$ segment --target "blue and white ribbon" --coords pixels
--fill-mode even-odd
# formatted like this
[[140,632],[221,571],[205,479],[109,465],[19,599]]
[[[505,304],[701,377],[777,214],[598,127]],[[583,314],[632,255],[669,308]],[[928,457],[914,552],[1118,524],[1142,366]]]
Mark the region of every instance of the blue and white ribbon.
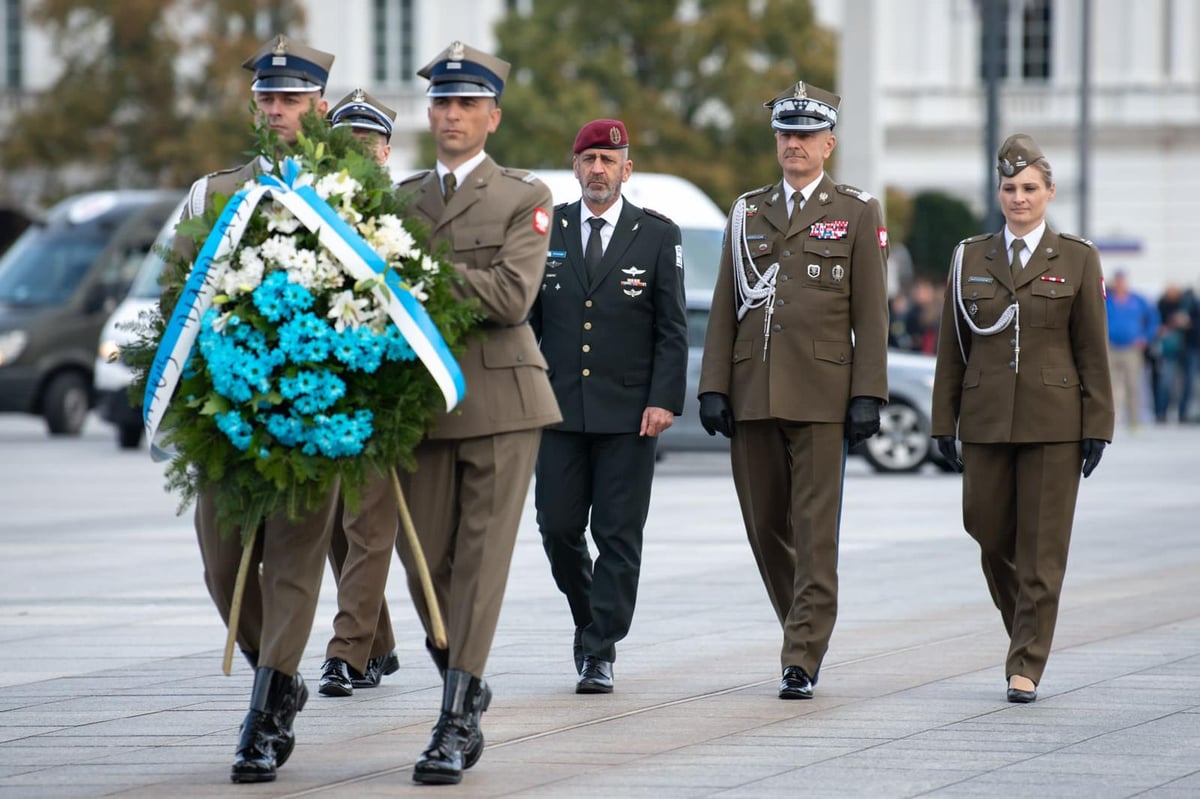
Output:
[[290,211],[309,230],[317,232],[319,240],[356,280],[382,277],[389,290],[378,295],[392,321],[433,377],[443,395],[447,411],[452,410],[465,395],[465,382],[461,369],[432,320],[406,284],[366,242],[309,186],[294,187],[301,170],[294,159],[288,158],[283,165],[283,180],[267,173],[257,177],[261,185],[238,191],[229,201],[199,253],[163,335],[149,374],[143,405],[143,419],[153,459],[162,461],[172,455],[157,444],[157,431],[195,343],[201,319],[211,305],[216,286],[232,252],[236,249],[256,208],[264,197],[271,197]]

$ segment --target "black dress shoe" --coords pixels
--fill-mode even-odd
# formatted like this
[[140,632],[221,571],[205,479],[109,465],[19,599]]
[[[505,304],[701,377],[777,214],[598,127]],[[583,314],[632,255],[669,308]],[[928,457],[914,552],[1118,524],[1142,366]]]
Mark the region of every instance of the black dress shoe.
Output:
[[354,685],[354,677],[363,678],[346,661],[340,658],[330,658],[325,661],[322,668],[322,673],[319,683],[319,693],[325,696],[340,697],[347,697],[353,695]]
[[1033,703],[1036,699],[1037,693],[1036,689],[1029,691],[1012,688],[1007,688],[1007,701],[1011,703]]
[[813,695],[813,682],[801,667],[795,666],[789,666],[784,669],[778,694],[780,699],[811,699]]
[[357,676],[351,673],[351,683],[354,688],[366,688],[377,687],[380,683],[383,676],[394,673],[400,667],[395,650],[385,655],[369,658],[363,675]]
[[612,693],[614,686],[612,662],[600,659],[591,655],[584,655],[580,675],[576,688],[576,694],[589,694]]
[[573,653],[574,661],[576,668],[578,674],[582,673],[584,654],[582,639],[583,627],[576,627],[574,632]]

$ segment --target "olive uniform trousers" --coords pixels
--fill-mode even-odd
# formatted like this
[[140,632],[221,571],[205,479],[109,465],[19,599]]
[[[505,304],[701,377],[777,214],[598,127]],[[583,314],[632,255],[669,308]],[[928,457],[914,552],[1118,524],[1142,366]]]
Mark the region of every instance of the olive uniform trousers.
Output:
[[981,548],[982,567],[992,597],[1010,637],[1005,676],[1021,675],[1039,683],[1051,648],[1066,565],[1080,477],[1081,443],[1077,441],[1045,444],[982,444],[963,442],[963,526]]

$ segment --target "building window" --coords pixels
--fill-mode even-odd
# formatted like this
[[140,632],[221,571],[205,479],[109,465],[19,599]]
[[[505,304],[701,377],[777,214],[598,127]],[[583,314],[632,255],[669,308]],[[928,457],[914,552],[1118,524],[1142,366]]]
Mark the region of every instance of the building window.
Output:
[[373,51],[375,81],[382,85],[408,84],[414,81],[417,67],[415,63],[414,38],[414,0],[374,0]]
[[[1052,75],[1053,19],[1052,8],[1054,0],[979,0],[978,4],[981,15],[980,75],[986,78],[988,19],[1004,20],[996,29],[999,40],[998,78],[1015,79],[1034,82],[1047,81]],[[988,6],[994,3],[998,9],[993,17],[989,12]]]
[[0,58],[3,68],[2,87],[9,89],[22,89],[22,27],[21,0],[4,0],[3,37],[3,52]]

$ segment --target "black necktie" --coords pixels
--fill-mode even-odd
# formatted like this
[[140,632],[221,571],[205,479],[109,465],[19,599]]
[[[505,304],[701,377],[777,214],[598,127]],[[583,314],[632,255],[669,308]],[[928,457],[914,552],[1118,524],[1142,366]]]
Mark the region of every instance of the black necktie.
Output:
[[1012,258],[1010,264],[1010,269],[1014,285],[1020,275],[1023,268],[1020,255],[1025,246],[1023,239],[1018,238],[1013,240],[1011,245],[1012,249]]
[[605,219],[598,217],[592,217],[587,220],[592,229],[588,239],[584,255],[584,261],[590,282],[594,280],[603,254],[603,249],[600,231],[605,224]]
[[444,200],[447,205],[455,193],[456,185],[456,178],[453,172],[449,172],[443,177],[444,191]]

